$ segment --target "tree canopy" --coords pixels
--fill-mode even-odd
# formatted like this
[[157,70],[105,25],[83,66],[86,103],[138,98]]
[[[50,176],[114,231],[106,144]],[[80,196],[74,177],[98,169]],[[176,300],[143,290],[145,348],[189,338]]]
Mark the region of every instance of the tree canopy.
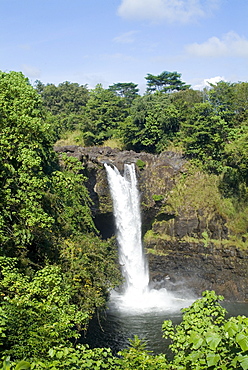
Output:
[[146,74],[148,75],[144,78],[147,80],[147,93],[156,92],[154,91],[167,92],[167,93],[171,92],[184,90],[190,88],[190,85],[186,85],[186,83],[181,81],[181,74],[177,72],[171,72],[165,71],[158,75]]
[[110,86],[109,85],[109,90],[113,91],[116,95],[124,98],[130,106],[132,102],[138,95],[139,89],[138,90],[138,85],[131,82],[127,83],[116,83]]
[[78,126],[82,129],[84,138],[86,145],[101,145],[106,140],[112,137],[119,137],[119,127],[127,115],[127,108],[124,100],[119,96],[118,96],[112,91],[108,89],[104,89],[100,83],[90,92],[90,97],[86,105],[84,117],[80,126]]
[[45,85],[40,81],[35,81],[35,88],[42,98],[43,104],[45,108],[51,115],[50,121],[53,123],[53,127],[58,139],[63,133],[69,130],[75,130],[80,122],[81,122],[84,109],[89,98],[89,91],[86,85],[80,85],[77,83],[72,83],[68,81],[61,83],[57,86],[53,84],[49,84]]
[[130,113],[123,125],[123,130],[124,144],[130,149],[134,149],[138,151],[144,150],[150,152],[158,152],[162,151],[168,141],[171,140],[178,130],[179,128],[179,121],[178,112],[175,106],[172,104],[167,95],[158,92],[157,94],[147,95],[136,99],[131,108]]
[[51,228],[55,220],[44,210],[43,203],[50,184],[48,180],[56,161],[52,147],[53,137],[48,125],[44,120],[41,99],[21,73],[12,72],[8,74],[1,72],[0,77],[0,128],[1,132],[0,141],[0,168],[1,194],[0,207],[1,211],[0,226],[0,241],[3,249],[2,253],[13,254],[13,248],[23,250],[28,244],[32,244],[36,236]]

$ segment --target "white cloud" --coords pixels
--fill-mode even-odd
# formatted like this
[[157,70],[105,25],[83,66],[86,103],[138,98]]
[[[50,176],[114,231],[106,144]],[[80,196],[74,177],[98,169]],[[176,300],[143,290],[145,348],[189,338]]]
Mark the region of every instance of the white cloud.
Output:
[[113,41],[117,43],[125,43],[123,44],[133,43],[135,40],[134,35],[138,33],[138,31],[131,31],[124,33],[114,38]]
[[194,85],[193,88],[197,90],[201,90],[206,87],[210,87],[210,84],[216,84],[221,81],[226,81],[225,77],[221,76],[217,76],[215,77],[207,78],[202,81],[198,84]]
[[199,57],[248,57],[248,39],[240,36],[236,33],[231,31],[224,35],[222,39],[215,37],[210,38],[206,41],[200,44],[198,43],[194,43],[186,46],[186,52],[191,55]]
[[154,21],[158,21],[165,20],[170,22],[187,23],[195,20],[205,16],[210,13],[212,9],[216,7],[220,0],[122,0],[122,2],[118,9],[118,13],[121,17],[129,19],[146,19]]
[[33,66],[25,64],[22,65],[22,70],[23,74],[30,78],[39,78],[41,74],[40,70],[37,68]]

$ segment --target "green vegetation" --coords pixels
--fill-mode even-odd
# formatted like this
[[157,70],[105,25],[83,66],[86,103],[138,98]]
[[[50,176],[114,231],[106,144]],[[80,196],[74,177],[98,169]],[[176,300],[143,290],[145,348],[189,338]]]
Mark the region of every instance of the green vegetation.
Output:
[[205,291],[201,299],[194,302],[189,308],[183,309],[182,323],[174,326],[170,320],[164,321],[162,328],[164,337],[171,340],[170,348],[173,354],[170,361],[164,354],[153,355],[146,350],[146,343],[141,341],[136,335],[130,342],[130,347],[118,353],[118,357],[114,357],[110,349],[102,348],[89,349],[87,346],[79,345],[68,347],[61,345],[49,349],[46,356],[40,355],[34,359],[11,364],[8,357],[3,363],[2,369],[87,369],[92,368],[96,369],[145,370],[160,370],[165,369],[169,370],[206,369],[214,369],[227,370],[231,369],[248,370],[248,318],[244,316],[226,318],[226,311],[219,303],[223,298],[210,291]]
[[133,100],[138,96],[138,92],[139,90],[137,87],[138,85],[131,82],[129,83],[117,83],[110,86],[109,85],[109,90],[112,91],[118,96],[125,98],[125,101],[127,105],[131,105]]
[[71,83],[67,81],[62,83],[57,86],[53,84],[49,84],[45,85],[40,81],[36,81],[35,88],[42,98],[43,104],[47,111],[55,129],[57,140],[66,131],[75,130],[81,121],[84,114],[84,108],[89,98],[89,93],[87,85],[80,85],[76,83]]
[[145,78],[147,81],[147,91],[148,93],[158,91],[163,92],[167,92],[180,91],[188,89],[190,86],[181,81],[181,74],[177,72],[171,72],[165,71],[158,75],[157,76],[150,74],[148,74]]
[[163,197],[165,196],[161,195],[154,194],[152,197],[155,202],[158,202],[163,200],[165,198]]
[[125,102],[125,98],[122,98],[116,95],[113,91],[104,89],[99,83],[94,90],[91,91],[90,96],[85,107],[84,117],[79,126],[83,133],[85,144],[86,146],[91,145],[102,145],[103,142],[111,138],[118,138],[119,136],[120,125],[124,120],[127,115],[127,108]]
[[137,151],[145,151],[154,153],[157,152],[161,152],[171,140],[176,137],[176,135],[179,129],[179,116],[178,111],[172,103],[168,94],[155,92],[157,93],[145,95],[134,100],[134,101],[130,109],[129,115],[122,126],[123,139],[124,143],[128,149],[133,149]]
[[140,159],[139,158],[136,162],[136,164],[140,170],[143,170],[145,168],[146,164],[145,162]]
[[[145,344],[135,336],[130,342],[130,348],[121,351],[116,358],[108,348],[92,349],[77,343],[82,331],[86,330],[93,315],[105,307],[109,290],[119,284],[121,280],[116,260],[116,248],[113,240],[101,241],[92,219],[89,195],[85,185],[86,178],[82,173],[82,165],[74,157],[58,156],[53,149],[54,142],[86,145],[104,145],[159,154],[177,147],[190,161],[188,172],[183,174],[171,193],[166,195],[166,202],[157,221],[163,223],[162,213],[190,213],[193,208],[205,211],[207,223],[215,212],[226,219],[234,237],[246,238],[248,234],[247,210],[248,206],[248,148],[247,144],[248,130],[248,82],[232,83],[222,81],[202,92],[193,90],[183,82],[178,72],[163,72],[157,76],[147,74],[147,93],[143,96],[138,95],[137,85],[133,83],[116,83],[105,90],[100,84],[90,91],[86,85],[64,82],[56,86],[52,84],[45,85],[37,81],[34,88],[20,72],[0,73],[0,299],[0,333],[1,369],[150,369],[248,369],[248,322],[246,317],[225,318],[225,310],[217,303],[221,299],[212,292],[205,292],[202,298],[184,311],[182,323],[176,326],[168,321],[163,324],[164,337],[170,338],[173,356],[170,361],[163,355],[152,356],[145,348]],[[202,235],[204,246],[211,242],[207,229]],[[165,194],[153,194],[153,201],[163,201]],[[145,162],[137,161],[137,167],[145,169]],[[150,231],[147,237],[153,238],[157,235]]]
[[[243,192],[243,196],[239,195],[225,196],[223,189],[223,184],[228,185],[224,182],[232,180],[231,179],[225,180],[223,174],[219,175],[205,172],[197,166],[191,165],[185,173],[181,175],[172,191],[168,193],[166,201],[163,205],[157,218],[158,219],[160,214],[171,214],[177,216],[180,214],[186,217],[192,217],[193,215],[206,224],[206,231],[208,234],[208,243],[211,242],[215,244],[220,241],[211,239],[208,225],[214,221],[216,230],[219,226],[220,231],[224,221],[229,231],[229,239],[221,239],[222,245],[235,245],[242,249],[247,249],[247,244],[242,241],[247,236],[248,228],[247,212],[248,208],[246,190],[246,185],[241,181],[239,185]],[[203,237],[205,245],[206,238]],[[174,222],[172,219],[167,222]]]
[[1,183],[0,198],[0,282],[1,341],[0,346],[2,355],[9,356],[13,359],[32,358],[45,355],[52,346],[61,345],[70,346],[88,326],[89,321],[97,310],[105,306],[109,290],[120,282],[120,275],[116,260],[115,246],[111,240],[103,242],[99,237],[91,216],[89,195],[84,183],[86,179],[82,174],[82,165],[75,158],[62,155],[59,159],[52,148],[58,132],[53,127],[50,113],[44,107],[41,98],[23,75],[16,72],[0,73],[0,179]]
[[169,338],[173,341],[170,347],[174,356],[170,369],[230,369],[248,369],[248,318],[244,316],[232,317],[228,319],[225,318],[226,311],[217,301],[224,299],[213,292],[205,291],[201,299],[193,303],[191,307],[183,310],[184,313],[182,323],[174,327],[171,321],[165,321],[163,325],[163,334],[165,338]]

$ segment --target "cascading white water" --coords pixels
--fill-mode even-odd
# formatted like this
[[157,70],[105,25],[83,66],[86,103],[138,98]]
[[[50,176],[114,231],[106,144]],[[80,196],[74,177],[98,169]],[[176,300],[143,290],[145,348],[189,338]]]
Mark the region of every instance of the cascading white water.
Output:
[[116,167],[105,164],[110,191],[112,199],[115,219],[117,240],[119,251],[119,260],[124,278],[125,277],[124,290],[121,294],[115,291],[111,292],[111,299],[112,305],[122,310],[126,310],[134,312],[149,311],[153,310],[162,311],[176,311],[180,308],[188,304],[186,301],[180,298],[176,298],[164,288],[159,290],[153,289],[149,289],[149,272],[147,262],[144,254],[141,236],[140,196],[138,189],[134,164],[124,164],[124,174],[122,177]]
[[131,291],[136,291],[136,293],[143,293],[148,289],[149,277],[147,262],[144,256],[141,235],[140,199],[138,190],[134,164],[124,164],[124,177],[121,176],[117,168],[113,168],[109,165],[105,165],[107,173],[113,204],[119,250],[119,259],[125,281],[125,293],[129,293]]

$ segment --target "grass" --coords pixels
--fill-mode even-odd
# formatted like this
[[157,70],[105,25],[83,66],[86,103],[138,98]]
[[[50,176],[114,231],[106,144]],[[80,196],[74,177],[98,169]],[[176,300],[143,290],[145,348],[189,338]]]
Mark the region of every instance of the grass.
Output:
[[152,230],[150,229],[145,233],[144,238],[143,237],[145,243],[150,243],[154,241],[160,240],[171,241],[175,241],[178,239],[175,237],[173,237],[167,234],[160,234],[156,233]]
[[157,250],[153,248],[147,248],[146,251],[147,254],[150,254],[162,256],[166,256],[170,253],[166,253],[160,250]]
[[[75,130],[73,131],[67,131],[62,135],[61,139],[56,142],[55,145],[56,146],[77,145],[82,147],[86,146],[83,138],[83,134],[81,130]],[[109,147],[113,149],[117,148],[118,149],[123,150],[124,146],[120,139],[116,138],[111,138],[107,140],[100,146],[105,147]]]
[[72,145],[85,146],[84,144],[83,135],[82,131],[78,130],[73,130],[75,131],[68,131],[63,134],[60,140],[58,140],[55,144],[55,146],[61,146]]
[[102,147],[109,147],[113,149],[117,148],[118,149],[122,150],[124,149],[124,145],[120,139],[116,138],[111,138],[107,140],[102,144]]

